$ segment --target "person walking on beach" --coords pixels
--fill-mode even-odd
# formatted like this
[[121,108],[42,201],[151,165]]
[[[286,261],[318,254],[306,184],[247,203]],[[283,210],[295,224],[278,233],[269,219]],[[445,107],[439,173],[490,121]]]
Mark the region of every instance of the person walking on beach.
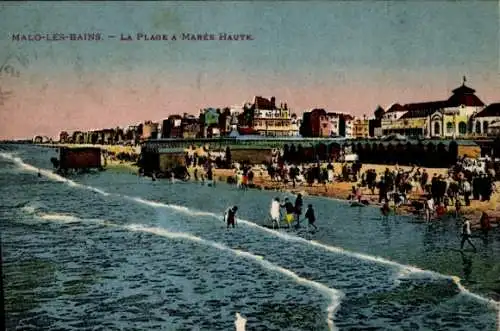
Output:
[[238,209],[238,207],[236,206],[231,206],[233,207],[229,207],[224,214],[224,219],[227,223],[227,228],[228,230],[231,225],[234,229],[235,228],[236,220],[236,213]]
[[462,230],[461,237],[462,237],[461,242],[461,246],[460,250],[463,250],[464,243],[467,241],[473,248],[474,250],[474,252],[476,252],[476,248],[473,244],[470,239],[472,236],[471,232],[471,228],[470,221],[467,219],[466,218],[462,226]]
[[316,231],[317,229],[317,228],[315,224],[314,224],[316,219],[315,218],[315,214],[313,209],[312,204],[309,204],[305,214],[305,217],[308,221],[308,227],[312,226]]
[[277,197],[272,200],[270,210],[270,215],[273,228],[274,229],[276,225],[279,230],[280,226],[280,199]]

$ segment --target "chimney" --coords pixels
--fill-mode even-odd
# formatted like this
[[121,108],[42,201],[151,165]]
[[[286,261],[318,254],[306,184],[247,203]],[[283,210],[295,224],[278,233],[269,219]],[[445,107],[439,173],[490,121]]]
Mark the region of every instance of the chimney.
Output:
[[274,96],[272,96],[270,100],[271,103],[274,108],[275,106],[275,100],[276,100]]
[[284,109],[287,110],[288,110],[287,105],[287,103],[284,103]]

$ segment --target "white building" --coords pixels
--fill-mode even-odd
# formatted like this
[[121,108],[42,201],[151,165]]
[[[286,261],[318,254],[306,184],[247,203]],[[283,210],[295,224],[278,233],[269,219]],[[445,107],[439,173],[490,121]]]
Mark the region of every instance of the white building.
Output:
[[276,105],[275,96],[268,99],[259,96],[255,96],[253,105],[248,109],[253,112],[253,130],[257,132],[258,135],[273,136],[289,136],[296,135],[297,131],[292,126],[292,121],[288,107],[286,103],[282,103],[278,108]]
[[342,136],[348,138],[353,138],[354,128],[354,118],[352,115],[340,112],[328,112],[327,114],[330,124],[331,131],[330,136],[333,137],[337,137]]
[[411,103],[403,105],[397,104],[392,105],[382,117],[381,126],[384,135],[399,133],[397,134],[430,137],[439,137],[454,138],[460,136],[466,136],[471,130],[471,125],[473,117],[484,109],[484,103],[474,94],[475,90],[462,84],[461,86],[453,90],[451,96],[446,100],[426,102]]
[[300,135],[299,130],[300,132],[300,127],[302,123],[302,120],[296,114],[292,114],[291,117],[290,136],[298,136]]
[[[491,133],[490,131],[495,131],[500,121],[500,103],[494,103],[489,105],[481,111],[474,116],[473,133],[479,135],[487,135]],[[490,130],[491,125],[495,123],[497,124],[493,126],[493,130]]]
[[[245,105],[234,105],[230,107],[229,106],[230,111],[230,115],[232,116],[236,116],[242,113],[243,113]],[[248,103],[246,105],[249,107],[252,105]]]
[[335,137],[341,136],[340,135],[340,114],[338,113],[333,112],[329,112],[328,111],[327,116],[330,122],[331,132],[330,136]]
[[343,114],[343,117],[345,125],[345,130],[344,137],[349,139],[354,137],[353,132],[354,134],[354,121],[355,121],[354,117],[348,114]]
[[500,120],[489,124],[488,131],[488,135],[491,136],[495,136],[500,137]]

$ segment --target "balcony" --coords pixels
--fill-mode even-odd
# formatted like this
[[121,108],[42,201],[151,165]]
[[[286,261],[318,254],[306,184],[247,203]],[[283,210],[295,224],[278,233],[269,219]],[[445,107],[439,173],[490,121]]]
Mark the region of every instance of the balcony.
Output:
[[289,125],[285,126],[269,125],[257,125],[253,127],[254,130],[261,131],[292,131],[297,130],[297,127],[295,126]]

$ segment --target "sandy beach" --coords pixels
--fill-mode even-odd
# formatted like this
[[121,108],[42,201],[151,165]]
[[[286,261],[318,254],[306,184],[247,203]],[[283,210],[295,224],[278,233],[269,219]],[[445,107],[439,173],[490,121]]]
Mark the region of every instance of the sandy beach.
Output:
[[[336,182],[324,184],[318,184],[316,183],[311,186],[307,184],[296,184],[294,189],[291,183],[285,184],[281,182],[273,182],[267,174],[265,170],[262,171],[258,170],[253,173],[255,173],[254,182],[255,186],[261,189],[272,190],[294,193],[301,193],[304,195],[311,195],[328,197],[338,199],[347,200],[352,188],[357,183],[351,182]],[[497,189],[492,196],[490,201],[485,201],[471,200],[471,206],[462,206],[462,213],[472,220],[473,225],[476,226],[482,211],[486,211],[490,215],[492,223],[500,222],[500,193],[497,191],[500,186],[500,182],[496,182]],[[214,175],[218,181],[226,181],[228,177],[234,176],[234,170],[228,169],[214,169]],[[361,172],[365,172],[368,169],[373,169],[380,174],[387,168],[392,171],[396,166],[387,165],[367,164],[363,164]],[[379,205],[377,190],[373,196],[368,188],[363,188],[362,191],[364,199],[369,200],[371,205]],[[441,168],[421,168],[426,170],[431,175],[435,173],[439,175],[443,175],[447,173],[447,169]],[[404,205],[399,207],[395,212],[401,214],[408,214],[412,213],[411,206]],[[410,200],[424,200],[424,195],[413,191],[410,195]],[[341,172],[341,163],[335,163],[335,173]],[[448,213],[454,213],[454,207],[448,207]],[[409,171],[412,167],[403,166],[398,167]]]
[[[293,187],[291,182],[287,184],[280,182],[272,181],[268,175],[266,170],[262,170],[258,167],[260,169],[254,170],[254,184],[257,189],[262,189],[293,193],[301,193],[304,195],[311,195],[328,197],[338,199],[346,200],[350,194],[352,186],[357,184],[353,182],[336,182],[324,184],[317,184],[309,185],[305,183],[300,184],[298,183]],[[500,182],[496,182],[496,190],[492,196],[490,201],[485,201],[471,200],[471,206],[462,206],[462,213],[466,215],[473,221],[473,225],[476,226],[482,211],[486,211],[490,216],[493,224],[500,222]],[[100,147],[114,154],[122,153],[135,154],[139,152],[138,148],[133,146],[109,145],[86,145],[62,144],[52,146],[85,147]],[[116,171],[134,173],[138,172],[138,166],[131,162],[119,160],[107,159],[107,167]],[[216,180],[226,182],[229,177],[233,177],[235,173],[234,169],[214,169],[214,176]],[[373,169],[379,174],[383,173],[385,169],[394,170],[395,165],[367,164],[363,164],[361,171],[362,173],[369,169]],[[362,192],[364,199],[369,200],[371,205],[378,205],[378,194],[372,195],[368,188],[362,188]],[[441,175],[447,174],[448,169],[444,168],[421,168],[426,170],[430,175],[436,174]],[[412,213],[411,206],[403,205],[396,210],[396,213],[403,214],[408,214]],[[417,192],[413,192],[409,196],[410,200],[424,200],[424,194]],[[341,173],[342,163],[334,163],[334,170],[336,174]],[[410,166],[398,166],[399,169],[410,170]],[[448,213],[454,213],[454,207],[448,207]],[[189,173],[193,173],[192,167]]]

